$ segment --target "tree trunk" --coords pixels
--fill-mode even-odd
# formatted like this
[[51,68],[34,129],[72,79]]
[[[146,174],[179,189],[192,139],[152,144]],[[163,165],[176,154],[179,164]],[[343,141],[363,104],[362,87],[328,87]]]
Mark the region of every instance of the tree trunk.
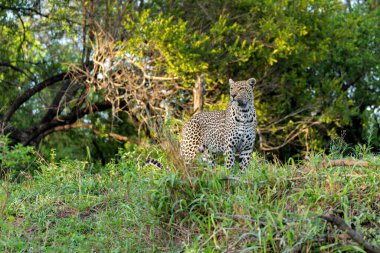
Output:
[[201,112],[203,111],[204,100],[205,86],[204,78],[204,74],[197,76],[197,80],[195,84],[195,86],[193,90],[194,104],[194,110],[193,108],[194,113]]

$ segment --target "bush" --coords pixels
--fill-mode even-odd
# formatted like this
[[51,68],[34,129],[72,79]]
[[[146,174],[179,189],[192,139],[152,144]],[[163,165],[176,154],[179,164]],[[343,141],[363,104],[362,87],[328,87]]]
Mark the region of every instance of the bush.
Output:
[[14,179],[19,177],[21,173],[26,172],[32,173],[37,167],[36,161],[37,159],[35,151],[33,147],[28,146],[24,146],[20,144],[13,146],[11,145],[10,140],[7,136],[0,135],[0,173],[1,177],[8,176]]

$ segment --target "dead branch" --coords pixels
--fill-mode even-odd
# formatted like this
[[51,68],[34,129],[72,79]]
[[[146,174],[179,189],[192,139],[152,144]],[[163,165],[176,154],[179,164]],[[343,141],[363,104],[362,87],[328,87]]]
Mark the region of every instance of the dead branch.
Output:
[[367,252],[372,253],[380,253],[380,248],[372,245],[365,241],[362,235],[353,229],[348,225],[345,223],[343,219],[337,216],[321,215],[317,217],[324,219],[333,225],[335,225],[340,229],[347,233],[351,238],[353,240],[363,247]]
[[[325,159],[319,164],[314,166],[309,163],[307,163],[301,168],[304,169],[309,170],[313,168],[314,169],[323,169],[331,167],[345,166],[349,166],[353,167],[355,166],[362,167],[366,167],[379,168],[380,165],[376,165],[372,164],[367,161],[360,160],[356,160],[349,158],[345,158],[347,159],[343,159],[331,160]],[[354,175],[343,175],[347,177],[351,177]]]
[[181,90],[181,78],[174,76],[168,76],[160,67],[165,60],[160,51],[153,46],[147,43],[142,46],[149,56],[142,58],[136,55],[125,53],[129,51],[128,44],[121,43],[117,43],[113,37],[107,32],[98,27],[100,31],[95,34],[92,57],[92,69],[88,70],[75,65],[70,66],[71,72],[75,73],[72,80],[78,83],[84,83],[85,88],[84,95],[79,101],[84,101],[87,95],[90,90],[100,91],[105,101],[111,103],[112,113],[115,118],[119,111],[124,111],[136,118],[138,122],[146,126],[152,125],[150,121],[154,122],[163,118],[164,105],[174,103],[170,100],[176,96],[178,91]]

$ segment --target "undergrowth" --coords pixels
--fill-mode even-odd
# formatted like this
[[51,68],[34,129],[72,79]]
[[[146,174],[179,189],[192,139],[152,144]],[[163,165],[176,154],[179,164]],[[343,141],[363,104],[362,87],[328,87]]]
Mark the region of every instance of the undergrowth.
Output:
[[187,168],[170,164],[164,171],[151,166],[141,166],[148,155],[155,157],[167,164],[171,159],[158,148],[147,149],[136,146],[128,146],[125,150],[121,150],[116,159],[103,167],[96,167],[89,161],[40,162],[38,169],[18,182],[9,177],[2,179],[0,191],[0,250],[8,252],[34,251],[75,252],[278,252],[364,252],[362,248],[351,240],[346,234],[320,219],[318,215],[332,213],[340,216],[357,231],[364,235],[365,239],[373,245],[380,245],[380,157],[362,148],[357,148],[355,158],[367,160],[371,166],[320,166],[323,161],[340,158],[338,151],[332,152],[330,156],[319,154],[311,154],[306,161],[296,162],[292,160],[285,164],[269,162],[255,153],[250,168],[243,172],[236,169],[229,171],[222,166],[213,169],[202,166]]

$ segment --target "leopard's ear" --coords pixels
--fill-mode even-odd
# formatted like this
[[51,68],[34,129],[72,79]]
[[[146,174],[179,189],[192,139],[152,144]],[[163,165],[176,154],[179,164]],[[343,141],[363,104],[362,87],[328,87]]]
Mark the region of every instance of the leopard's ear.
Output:
[[247,80],[247,83],[253,88],[254,87],[256,83],[256,79],[255,78],[251,78]]
[[234,86],[234,81],[231,79],[229,79],[229,82],[230,88],[233,84]]

